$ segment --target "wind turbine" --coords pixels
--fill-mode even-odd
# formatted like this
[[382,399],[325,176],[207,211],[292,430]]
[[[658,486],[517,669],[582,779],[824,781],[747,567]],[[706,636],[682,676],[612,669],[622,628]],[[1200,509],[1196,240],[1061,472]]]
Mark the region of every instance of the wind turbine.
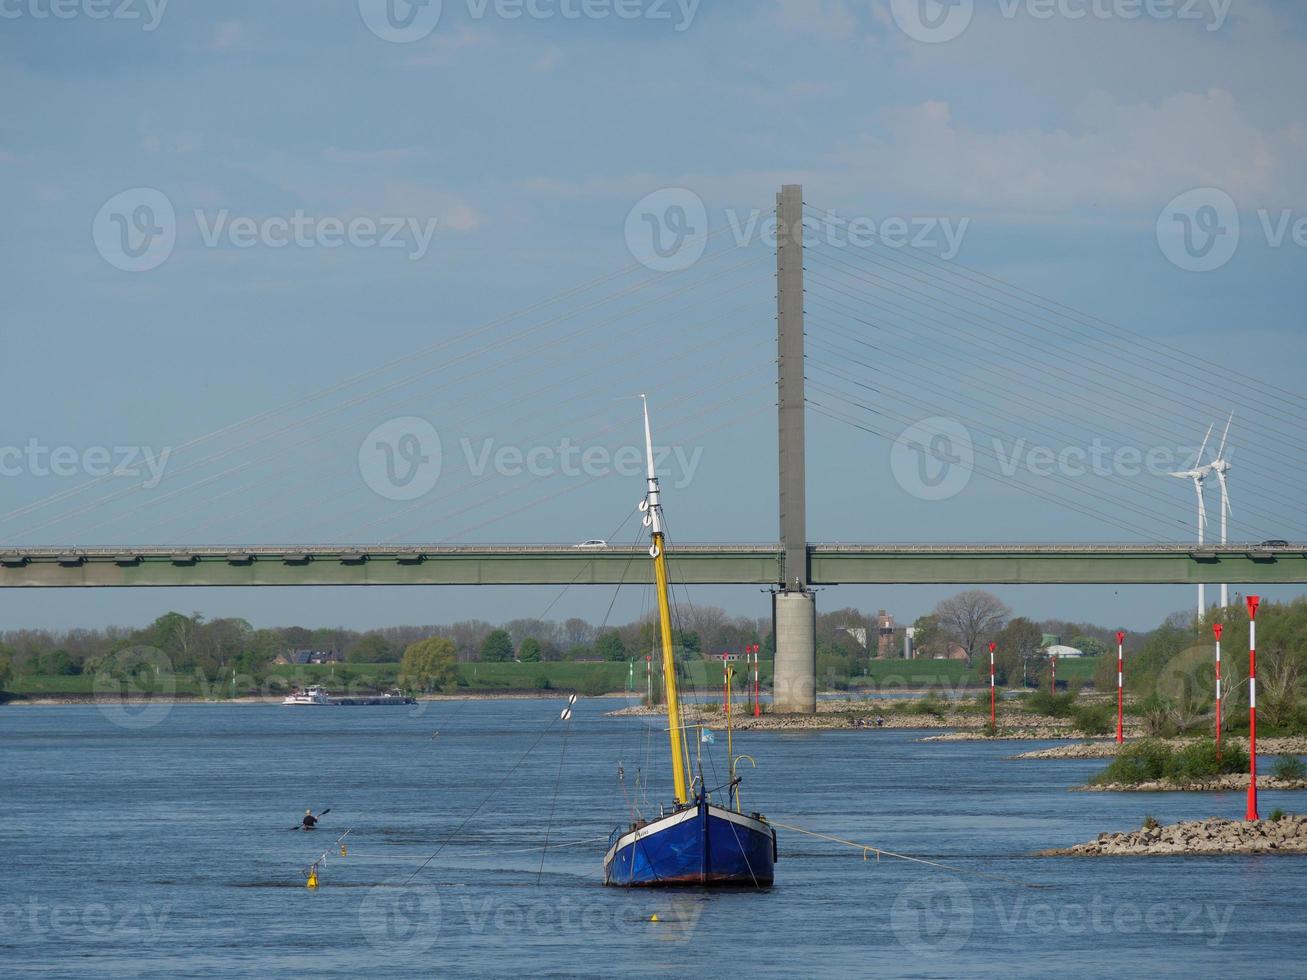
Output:
[[[1202,459],[1215,422],[1209,428],[1199,449],[1193,470],[1172,472],[1171,477],[1192,479],[1197,498],[1198,514],[1197,530],[1199,547],[1204,543],[1204,536],[1207,519],[1203,489],[1206,477],[1213,471],[1212,464],[1202,465]],[[1201,581],[1198,585],[1198,615],[1201,620],[1205,613],[1205,586]]]
[[[1227,527],[1231,509],[1229,501],[1227,475],[1231,467],[1229,462],[1225,457],[1226,444],[1234,413],[1231,412],[1218,449],[1213,460],[1209,465],[1212,472],[1216,473],[1221,493],[1221,510],[1220,541],[1223,546],[1227,543]],[[1228,606],[1228,584],[1222,583],[1221,588],[1221,608]]]

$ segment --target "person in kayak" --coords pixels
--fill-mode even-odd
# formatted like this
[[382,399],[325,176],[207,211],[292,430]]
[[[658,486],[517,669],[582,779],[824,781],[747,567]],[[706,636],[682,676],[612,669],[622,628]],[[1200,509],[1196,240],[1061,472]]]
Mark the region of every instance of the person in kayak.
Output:
[[313,815],[311,809],[306,810],[302,823],[302,829],[306,831],[314,830],[319,819]]

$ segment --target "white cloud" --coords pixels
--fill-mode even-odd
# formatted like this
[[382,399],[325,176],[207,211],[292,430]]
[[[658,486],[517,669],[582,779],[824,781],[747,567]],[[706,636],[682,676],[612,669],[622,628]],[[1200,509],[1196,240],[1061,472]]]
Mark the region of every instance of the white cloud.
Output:
[[563,60],[562,50],[556,46],[549,46],[532,65],[533,70],[540,71],[549,71],[561,64]]
[[239,42],[243,35],[243,28],[240,21],[231,20],[218,23],[214,29],[209,42],[210,49],[216,51],[227,50]]
[[1220,186],[1244,206],[1286,206],[1301,199],[1306,186],[1301,162],[1307,141],[1299,124],[1269,130],[1259,129],[1226,90],[1214,89],[1205,93],[1181,93],[1153,103],[1121,104],[1105,93],[1092,94],[1081,103],[1072,126],[985,131],[957,123],[947,102],[931,101],[882,113],[883,132],[836,154],[835,159],[852,183],[926,201],[943,201],[990,211],[1044,213],[1086,208],[1157,208],[1181,191],[1196,186]]
[[370,150],[349,149],[332,146],[324,149],[320,154],[325,161],[336,163],[391,163],[422,158],[429,155],[429,150],[419,147],[387,147]]
[[424,50],[409,57],[405,62],[406,67],[423,69],[447,67],[455,63],[463,52],[476,48],[490,46],[495,43],[495,38],[487,32],[463,26],[452,33],[437,33],[427,41]]
[[791,32],[816,36],[828,39],[848,39],[853,35],[856,27],[855,19],[844,0],[776,0],[775,7],[772,15],[782,29]]

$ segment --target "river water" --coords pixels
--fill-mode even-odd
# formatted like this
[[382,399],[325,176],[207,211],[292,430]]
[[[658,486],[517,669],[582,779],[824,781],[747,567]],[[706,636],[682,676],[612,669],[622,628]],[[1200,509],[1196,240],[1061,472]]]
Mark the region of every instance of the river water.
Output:
[[[0,898],[0,973],[51,976],[575,976],[723,974],[746,976],[1301,976],[1307,951],[1307,857],[1036,859],[1031,852],[1138,826],[1146,812],[1170,820],[1243,814],[1240,794],[1082,794],[1066,792],[1103,763],[1088,761],[1012,761],[1006,756],[1043,743],[919,743],[917,733],[894,730],[745,734],[735,744],[758,764],[742,763],[744,806],[776,821],[957,867],[957,871],[898,861],[782,829],[776,887],[764,893],[630,892],[601,886],[601,861],[608,833],[638,805],[647,815],[669,791],[662,721],[603,716],[621,701],[581,700],[570,723],[560,721],[558,700],[440,702],[409,708],[283,708],[272,704],[0,708],[0,838],[5,870]],[[725,779],[725,737],[719,734],[702,766],[710,786]],[[314,834],[289,830],[307,807],[332,809]],[[1307,793],[1266,793],[1261,807],[1303,810]],[[304,869],[326,851],[317,890],[305,888]],[[345,858],[334,841],[347,829]]]

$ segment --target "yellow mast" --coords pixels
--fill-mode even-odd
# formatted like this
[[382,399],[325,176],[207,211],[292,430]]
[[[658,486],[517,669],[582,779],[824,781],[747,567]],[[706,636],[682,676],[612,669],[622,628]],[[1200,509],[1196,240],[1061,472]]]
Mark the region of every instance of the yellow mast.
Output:
[[649,551],[653,560],[660,622],[660,634],[674,784],[675,801],[680,804],[688,803],[687,761],[677,688],[667,568],[665,554],[665,541],[658,483],[654,468],[652,443],[646,397],[642,395],[644,402],[644,420],[647,467],[647,493],[640,507],[645,513],[644,524],[651,529],[652,544]]

